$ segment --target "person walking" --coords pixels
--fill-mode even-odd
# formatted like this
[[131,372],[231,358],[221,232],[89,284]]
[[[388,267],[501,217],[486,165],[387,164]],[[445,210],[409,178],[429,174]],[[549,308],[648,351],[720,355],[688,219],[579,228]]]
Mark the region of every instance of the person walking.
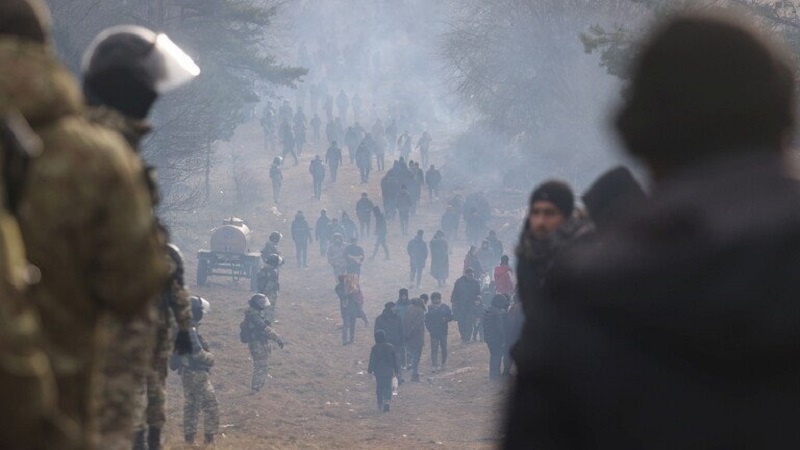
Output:
[[505,346],[507,312],[509,300],[504,294],[496,294],[491,301],[491,305],[484,314],[483,321],[484,339],[488,347],[490,353],[489,372],[489,376],[491,380],[498,379],[501,375],[501,364],[506,353]]
[[420,287],[422,273],[425,267],[428,256],[428,249],[423,237],[423,230],[418,230],[416,236],[407,244],[407,252],[409,256],[410,266],[410,276],[409,281],[410,287]]
[[302,268],[308,267],[307,258],[307,253],[308,245],[313,239],[310,227],[302,211],[298,211],[291,225],[291,232],[292,238],[295,244],[297,265],[298,268],[304,267]]
[[469,343],[472,336],[472,329],[471,310],[475,299],[480,297],[481,290],[478,281],[473,278],[473,269],[467,267],[464,271],[464,275],[455,282],[451,296],[452,311],[457,322],[462,343]]
[[419,369],[419,364],[424,346],[425,318],[425,306],[420,298],[414,298],[406,311],[402,321],[404,337],[404,342],[411,362],[412,378],[412,382],[420,382]]
[[335,183],[337,178],[338,167],[342,164],[342,153],[341,149],[337,146],[337,141],[332,141],[330,146],[327,150],[325,156],[325,162],[328,166],[330,171],[331,178],[331,182]]
[[373,252],[371,258],[373,261],[380,247],[383,247],[385,254],[385,259],[389,260],[390,256],[386,240],[388,234],[386,220],[383,214],[378,206],[373,206],[373,213],[375,217],[375,222],[374,233],[376,240]]
[[[425,326],[429,333],[431,352],[431,363],[434,372],[445,369],[448,354],[447,345],[449,322],[453,320],[453,315],[450,307],[442,302],[441,292],[433,292],[430,297],[431,304],[425,316]],[[439,365],[439,353],[441,350],[441,365]]]
[[360,233],[364,238],[369,237],[371,217],[374,205],[372,201],[368,198],[368,194],[364,192],[356,204],[356,213],[360,226]]
[[376,381],[376,394],[378,410],[384,412],[390,412],[390,404],[392,397],[392,378],[396,376],[399,377],[400,370],[396,353],[396,349],[391,344],[387,342],[385,330],[379,329],[374,332],[375,345],[371,348],[368,366],[368,374],[374,374]]
[[320,216],[315,223],[314,235],[319,244],[320,250],[320,255],[324,257],[326,254],[329,242],[328,235],[329,237],[328,231],[331,222],[327,215],[327,210],[323,208],[320,212]]
[[444,286],[449,275],[449,252],[448,243],[443,232],[440,230],[435,234],[433,239],[429,242],[431,261],[431,268],[430,273],[437,281],[438,288]]
[[309,172],[312,176],[313,190],[313,197],[318,200],[321,198],[322,187],[325,175],[325,169],[324,164],[321,159],[319,155],[316,155],[314,160],[311,161],[309,168]]

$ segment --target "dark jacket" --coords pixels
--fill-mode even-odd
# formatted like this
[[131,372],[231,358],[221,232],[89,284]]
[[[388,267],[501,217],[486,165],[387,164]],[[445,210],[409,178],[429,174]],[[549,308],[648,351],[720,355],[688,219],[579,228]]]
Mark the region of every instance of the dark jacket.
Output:
[[375,217],[374,232],[375,236],[387,236],[387,226],[385,217],[382,215]]
[[369,219],[373,209],[374,205],[372,201],[367,198],[361,197],[356,204],[356,211],[357,217],[365,221]]
[[451,303],[453,307],[453,312],[457,320],[465,320],[469,315],[470,307],[476,297],[480,296],[481,291],[479,282],[466,276],[462,276],[455,282],[451,296]]
[[403,190],[401,189],[398,193],[396,199],[395,205],[398,210],[403,211],[410,211],[414,203],[412,198],[408,190]]
[[414,239],[410,240],[407,246],[407,250],[410,260],[412,266],[425,268],[428,255],[428,251],[427,246],[423,239],[415,237]]
[[684,170],[658,186],[651,201],[603,235],[599,245],[581,247],[556,263],[545,296],[534,303],[516,355],[519,368],[518,385],[510,400],[505,448],[799,448],[800,434],[786,419],[800,416],[800,304],[797,300],[800,284],[800,186],[791,177],[777,154],[745,155]]
[[409,348],[420,348],[424,346],[425,318],[425,308],[413,302],[407,309],[403,321],[403,328],[405,343]]
[[311,230],[307,221],[304,216],[296,216],[291,225],[291,230],[292,238],[295,242],[299,243],[308,242],[312,240]]
[[386,341],[398,348],[403,345],[404,341],[403,334],[403,327],[401,318],[390,310],[385,308],[380,315],[377,316],[374,323],[374,331],[383,330],[386,335]]
[[441,302],[439,305],[431,305],[428,310],[425,316],[425,325],[430,334],[436,336],[446,335],[448,331],[448,323],[453,320],[453,315],[449,306]]
[[484,341],[490,345],[501,345],[505,343],[505,333],[507,313],[505,309],[494,305],[492,305],[483,313],[483,325]]
[[438,280],[443,280],[448,278],[449,274],[449,265],[448,244],[446,240],[442,238],[434,238],[429,242],[431,261],[431,275]]
[[371,350],[368,366],[368,373],[373,374],[377,377],[390,377],[400,373],[398,362],[395,349],[391,343],[383,342],[374,344]]
[[316,221],[314,233],[317,240],[327,240],[329,235],[328,233],[331,220],[326,216],[320,216]]

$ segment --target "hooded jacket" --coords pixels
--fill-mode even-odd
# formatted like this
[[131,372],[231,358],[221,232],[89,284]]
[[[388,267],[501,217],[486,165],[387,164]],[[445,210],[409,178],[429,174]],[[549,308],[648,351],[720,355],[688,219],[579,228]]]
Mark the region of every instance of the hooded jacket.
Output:
[[388,308],[384,308],[381,314],[377,316],[374,322],[374,330],[384,330],[386,337],[386,341],[398,348],[403,345],[404,341],[402,319]]
[[405,343],[409,348],[421,348],[424,346],[425,318],[425,309],[421,304],[421,300],[415,299],[407,309],[402,323]]
[[800,185],[787,174],[779,154],[750,154],[693,167],[661,183],[650,202],[599,239],[600,244],[581,247],[555,267],[546,297],[535,303],[524,332],[525,351],[516,354],[519,368],[518,386],[510,401],[506,448],[798,448],[800,435],[793,422],[800,414],[800,306]]

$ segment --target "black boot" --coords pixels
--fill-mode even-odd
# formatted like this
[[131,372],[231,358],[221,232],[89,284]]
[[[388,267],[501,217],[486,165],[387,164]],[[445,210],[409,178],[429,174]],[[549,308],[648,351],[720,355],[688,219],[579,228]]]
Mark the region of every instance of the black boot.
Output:
[[186,434],[185,437],[185,443],[188,444],[194,444],[195,440],[195,435],[193,434]]
[[145,436],[145,430],[140,430],[135,432],[133,442],[133,450],[147,450]]
[[205,433],[205,444],[213,444],[214,442],[214,434]]
[[150,426],[148,430],[147,440],[148,450],[161,450],[161,429],[158,427]]

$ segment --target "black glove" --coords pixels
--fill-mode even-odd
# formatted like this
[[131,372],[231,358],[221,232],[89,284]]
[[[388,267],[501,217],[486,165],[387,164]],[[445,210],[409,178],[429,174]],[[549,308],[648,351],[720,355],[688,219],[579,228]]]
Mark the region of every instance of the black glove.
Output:
[[180,355],[190,354],[192,351],[192,344],[189,332],[187,331],[178,331],[176,336],[174,349],[177,354]]

